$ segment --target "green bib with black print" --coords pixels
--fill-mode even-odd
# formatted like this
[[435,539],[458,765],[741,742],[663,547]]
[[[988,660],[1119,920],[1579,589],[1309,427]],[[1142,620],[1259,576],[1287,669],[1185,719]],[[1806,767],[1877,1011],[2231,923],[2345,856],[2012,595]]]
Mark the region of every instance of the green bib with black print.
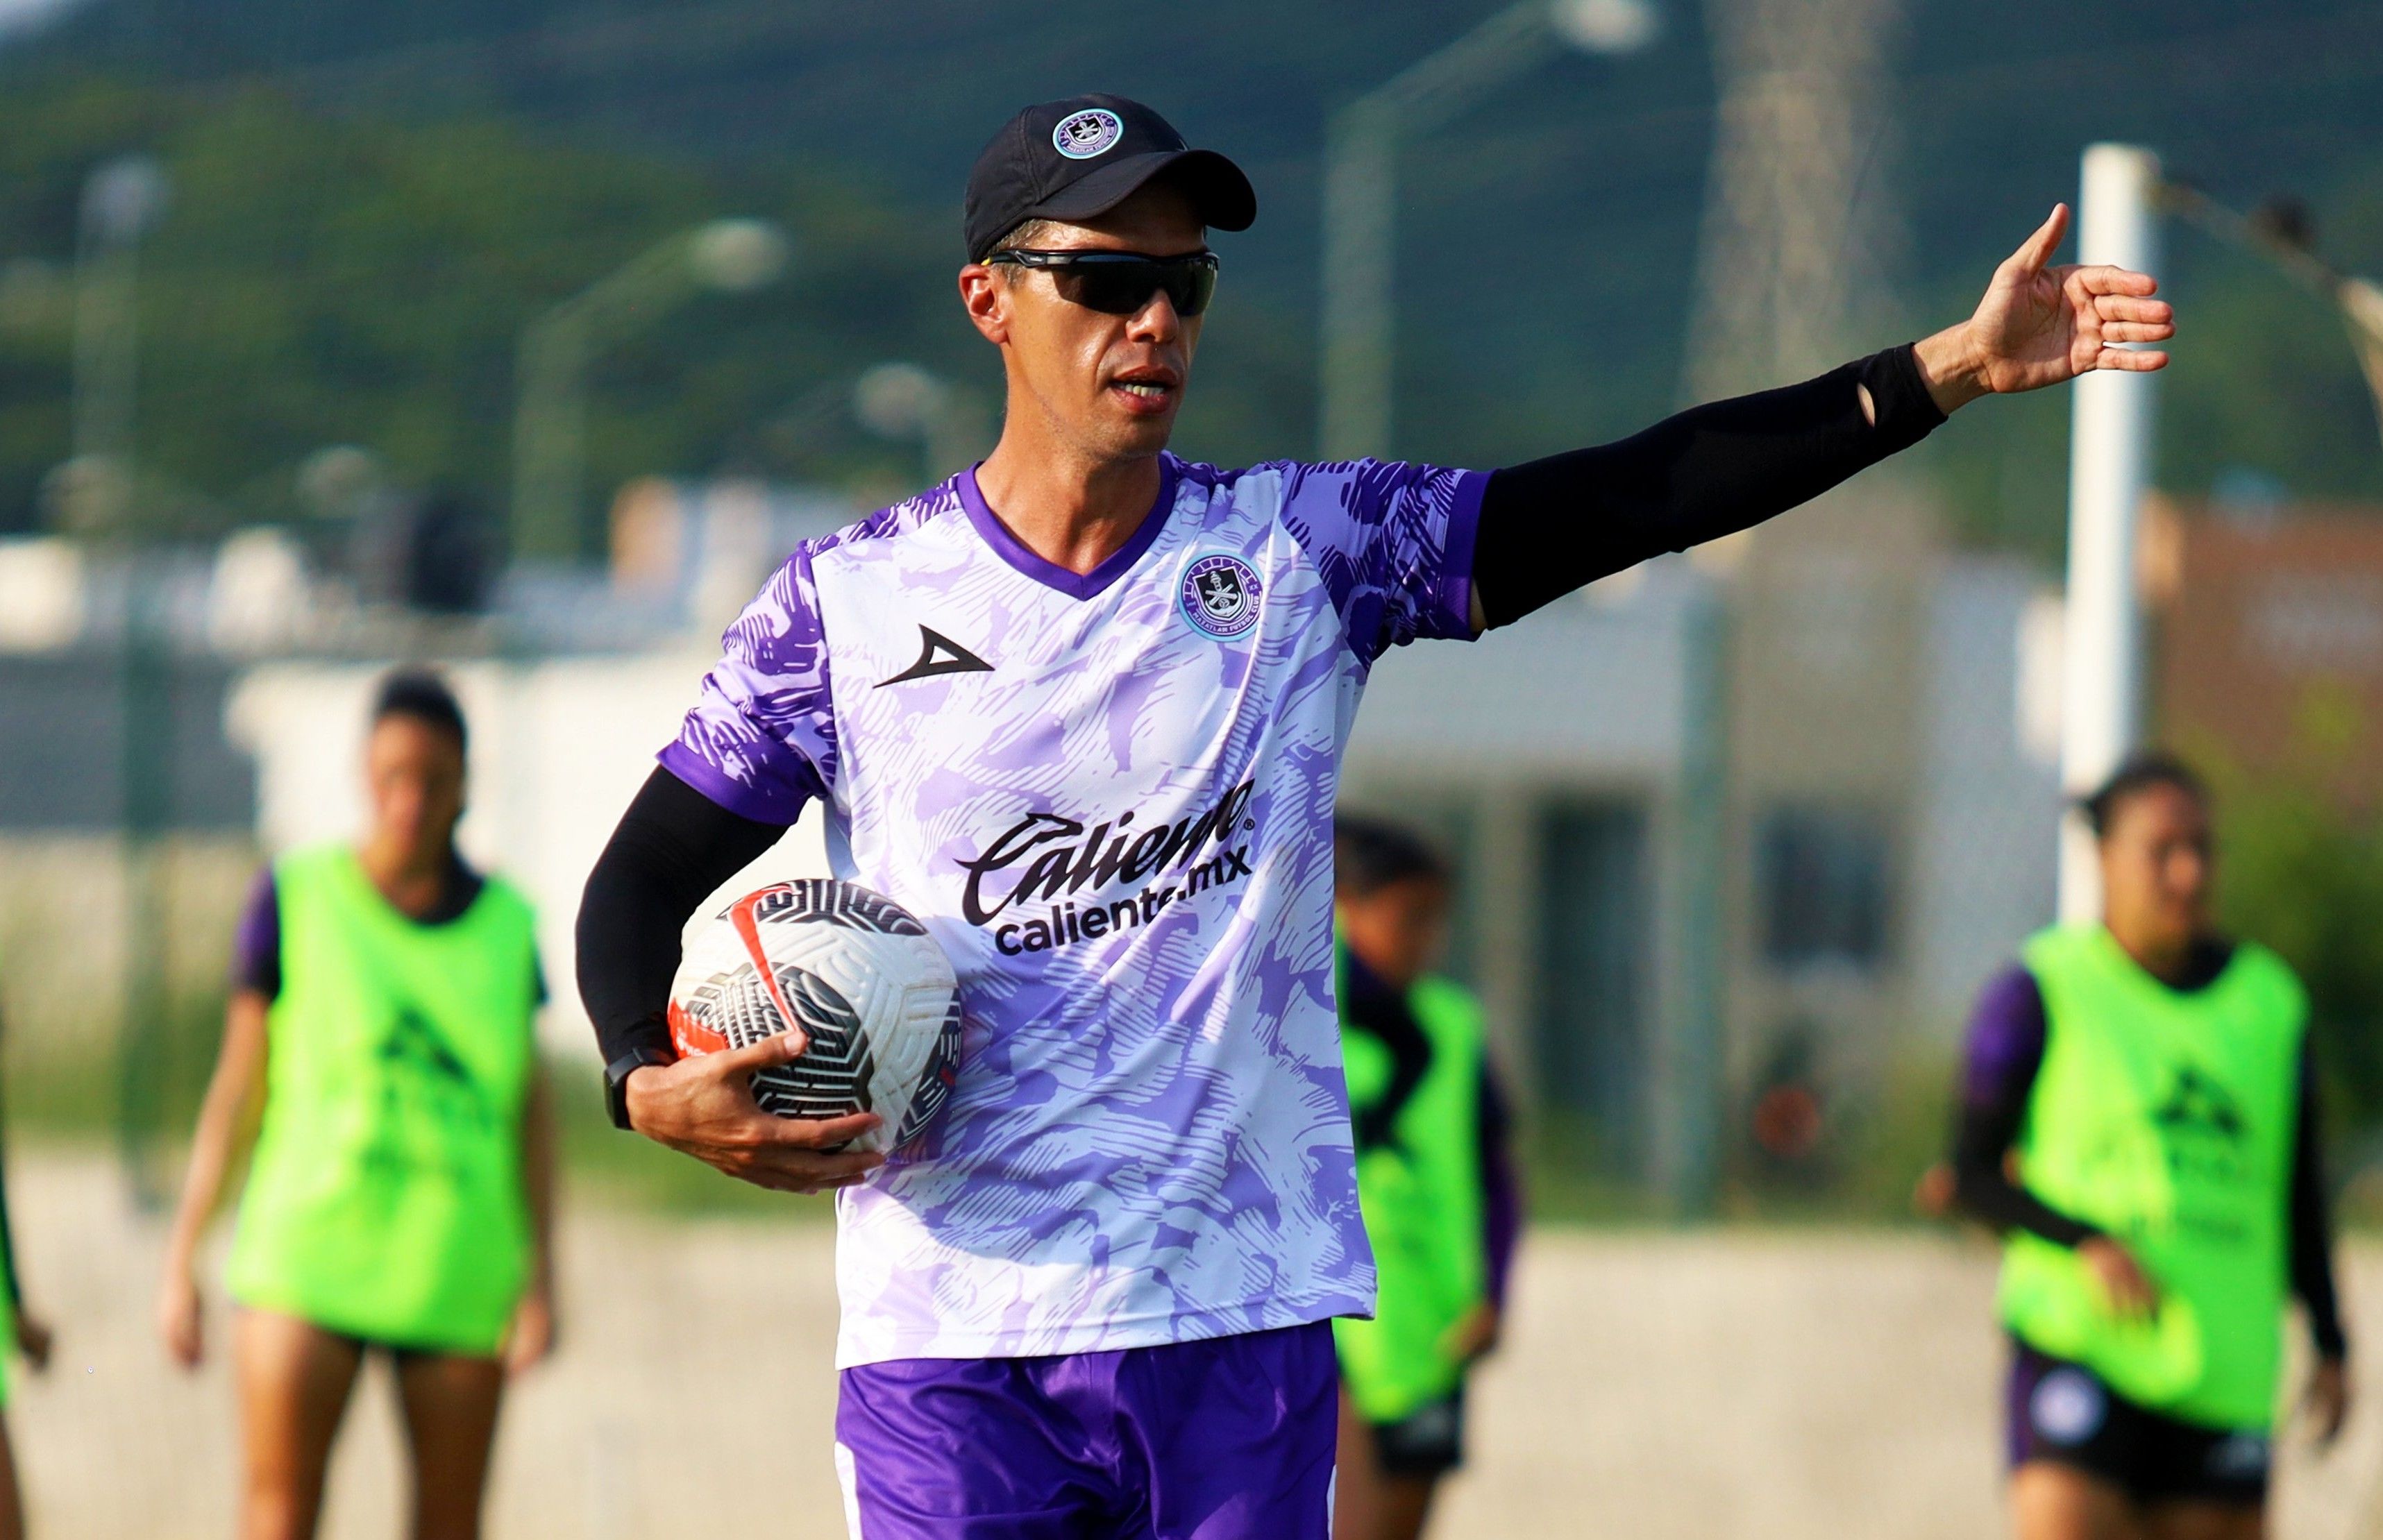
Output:
[[2307,1005],[2299,982],[2280,958],[2257,944],[2240,944],[2218,979],[2199,991],[2176,992],[2142,968],[2100,924],[2050,929],[2029,941],[2022,955],[2043,995],[2048,1032],[2017,1148],[2021,1184],[2047,1204],[2111,1236],[2140,1261],[2162,1294],[2159,1311],[2147,1322],[2121,1319],[2075,1252],[2019,1230],[2007,1237],[1998,1303],[2007,1326],[2039,1351],[2084,1364],[2130,1401],[2213,1428],[2264,1429],[2272,1423],[2288,1286],[2288,1207]]
[[537,984],[532,909],[512,887],[491,877],[463,915],[438,925],[418,923],[388,903],[344,844],[297,851],[275,864],[283,983],[269,1013],[265,1111],[231,1253],[228,1285],[236,1300],[366,1339],[438,1351],[491,1354],[500,1344],[528,1277],[529,1227],[520,1160],[522,1115],[533,1063]]

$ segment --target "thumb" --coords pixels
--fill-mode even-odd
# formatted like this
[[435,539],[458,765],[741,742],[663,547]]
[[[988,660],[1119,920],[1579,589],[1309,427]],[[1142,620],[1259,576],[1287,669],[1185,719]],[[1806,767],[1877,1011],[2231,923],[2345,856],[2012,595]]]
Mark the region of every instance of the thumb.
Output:
[[2007,264],[2023,276],[2031,277],[2045,266],[2064,238],[2069,220],[2069,211],[2066,203],[2056,203],[2046,219],[2014,253]]
[[754,1073],[791,1062],[807,1050],[809,1041],[799,1029],[790,1029],[743,1047],[710,1056],[710,1066],[721,1077]]

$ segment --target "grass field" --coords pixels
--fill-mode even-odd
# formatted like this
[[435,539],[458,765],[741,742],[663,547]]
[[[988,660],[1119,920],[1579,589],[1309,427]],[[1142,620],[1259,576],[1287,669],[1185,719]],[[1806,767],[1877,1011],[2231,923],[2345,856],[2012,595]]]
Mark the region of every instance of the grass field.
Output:
[[[1539,1537],[1978,1540],[2001,1533],[1994,1447],[1998,1346],[1986,1322],[1993,1258],[1979,1244],[1919,1233],[1729,1230],[1700,1232],[1542,1230],[1526,1242],[1507,1349],[1477,1386],[1473,1467],[1451,1487],[1439,1540]],[[563,1350],[519,1390],[502,1437],[489,1532],[501,1540],[842,1536],[831,1468],[832,1232],[815,1218],[683,1217],[581,1205],[566,1225]],[[192,1379],[167,1367],[148,1325],[160,1223],[133,1214],[107,1159],[35,1152],[14,1165],[11,1195],[30,1288],[60,1326],[59,1356],[44,1379],[18,1379],[9,1415],[31,1494],[37,1534],[59,1540],[179,1540],[229,1533],[233,1436],[221,1360]],[[2323,1461],[2289,1444],[2280,1490],[2282,1540],[2338,1540],[2383,1534],[2369,1505],[2383,1470],[2383,1385],[2340,1450]],[[356,1540],[400,1533],[397,1445],[385,1379],[369,1379],[343,1439],[327,1537]],[[2360,1245],[2348,1280],[2355,1337],[2382,1343],[2383,1249]]]

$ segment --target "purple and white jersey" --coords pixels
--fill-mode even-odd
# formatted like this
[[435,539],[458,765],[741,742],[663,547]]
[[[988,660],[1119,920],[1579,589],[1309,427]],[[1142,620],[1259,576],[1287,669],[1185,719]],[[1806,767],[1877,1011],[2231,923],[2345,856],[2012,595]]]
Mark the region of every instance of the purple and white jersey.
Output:
[[1359,1212],[1333,991],[1331,823],[1341,753],[1370,665],[1389,647],[1419,637],[1469,637],[1470,567],[1485,474],[1397,463],[1267,464],[1230,473],[1164,456],[1159,502],[1127,546],[1088,575],[1035,557],[986,508],[971,472],[798,549],[736,622],[663,765],[721,806],[759,821],[791,822],[808,799],[824,803],[834,873],[888,894],[928,925],[957,969],[966,1017],[963,1055],[936,1149],[839,1194],[840,1366],[906,1358],[1020,1357],[1135,1348],[1371,1312],[1375,1273]]

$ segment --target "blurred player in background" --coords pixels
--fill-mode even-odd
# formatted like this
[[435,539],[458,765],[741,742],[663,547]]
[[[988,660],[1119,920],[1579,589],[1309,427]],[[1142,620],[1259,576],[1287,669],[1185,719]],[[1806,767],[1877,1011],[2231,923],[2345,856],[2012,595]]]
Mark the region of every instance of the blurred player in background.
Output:
[[[9,1331],[9,1344],[37,1374],[47,1368],[53,1337],[48,1325],[25,1305],[6,1199],[5,1174],[0,1174],[0,1278],[5,1278],[7,1313],[0,1324]],[[5,1423],[0,1423],[0,1540],[19,1540],[25,1532],[24,1508],[12,1442]],[[7,1404],[9,1386],[6,1367],[6,1345],[0,1345],[0,1408]]]
[[246,1466],[241,1498],[242,1540],[301,1540],[315,1534],[332,1441],[366,1352],[390,1355],[413,1458],[413,1534],[419,1540],[465,1540],[475,1535],[504,1375],[537,1361],[551,1345],[551,1136],[535,1051],[535,1016],[544,998],[529,905],[508,882],[468,868],[452,843],[464,803],[465,721],[452,695],[436,675],[400,671],[381,684],[364,753],[370,822],[362,842],[305,847],[277,859],[260,878],[241,928],[224,1043],[203,1105],[158,1300],[159,1325],[170,1353],[187,1367],[202,1359],[202,1305],[193,1265],[207,1224],[245,1140],[255,1137],[227,1280],[239,1306],[232,1348]]
[[1488,1063],[1480,1004],[1462,985],[1429,972],[1444,942],[1452,884],[1444,863],[1408,830],[1376,820],[1346,817],[1335,819],[1335,911],[1341,944],[1338,992],[1360,1200],[1379,1279],[1375,1318],[1342,1317],[1334,1326],[1342,1382],[1334,1540],[1414,1540],[1422,1534],[1437,1483],[1462,1463],[1466,1374],[1496,1344],[1522,1214],[1510,1151],[1508,1105]]
[[1999,1311],[2014,1342],[2007,1410],[2014,1522],[2021,1540],[2248,1540],[2262,1534],[2286,1302],[2295,1293],[2306,1307],[2318,1357],[2305,1401],[2317,1437],[2330,1442],[2347,1413],[2346,1345],[2336,1300],[2303,988],[2284,962],[2254,942],[2224,938],[2212,924],[2212,818],[2204,786],[2180,761],[2150,755],[2130,762],[2084,805],[2100,850],[2103,919],[2041,931],[1982,992],[1971,1025],[1954,1165],[1956,1203],[2006,1235]]
[[[2108,369],[2157,369],[2167,355],[2119,348],[2173,332],[2146,275],[2048,265],[2068,217],[2060,209],[2000,269],[1969,321],[1797,385],[1685,412],[1632,438],[1491,473],[1377,461],[1216,468],[1167,452],[1220,269],[1206,231],[1248,228],[1257,200],[1243,172],[1137,102],[1097,94],[1027,107],[987,143],[967,186],[958,295],[966,319],[1003,362],[1003,436],[983,462],[795,553],[731,629],[693,707],[590,875],[578,928],[579,984],[603,1047],[614,1120],[749,1182],[792,1191],[838,1190],[838,1471],[853,1531],[877,1540],[1095,1534],[1208,1540],[1322,1540],[1340,1418],[1332,1319],[1375,1311],[1333,994],[1331,823],[1341,752],[1370,671],[1412,640],[1472,638],[1642,560],[1747,528],[1919,440],[1966,401]],[[735,1052],[675,1060],[665,1016],[685,919],[818,802],[833,870],[915,914],[953,961],[967,1017],[961,1061],[932,1158],[889,1160],[841,1147],[877,1118],[773,1119],[753,1102],[750,1074],[804,1051],[796,1029]],[[1457,265],[1450,281],[1496,282],[1495,267]]]

